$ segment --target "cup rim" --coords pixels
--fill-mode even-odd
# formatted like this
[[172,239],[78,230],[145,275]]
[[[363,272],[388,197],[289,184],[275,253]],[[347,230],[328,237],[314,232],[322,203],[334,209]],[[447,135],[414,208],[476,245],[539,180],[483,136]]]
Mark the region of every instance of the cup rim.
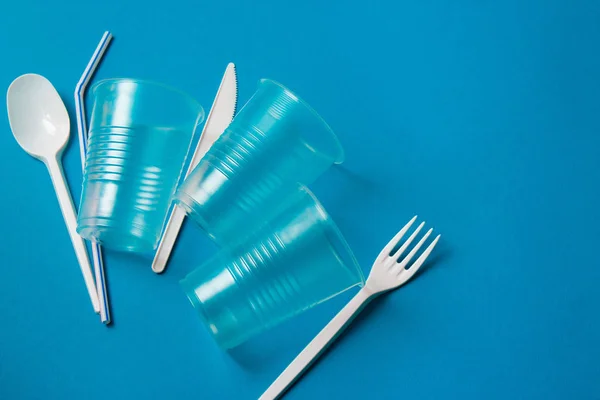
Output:
[[356,284],[364,285],[365,281],[365,277],[362,269],[350,246],[337,225],[316,196],[307,186],[299,185],[298,190],[303,191],[310,196],[315,205],[315,208],[330,231],[331,231],[333,240],[331,244],[334,248],[343,250],[344,254],[343,254],[338,250],[336,255],[339,257],[342,264],[354,269],[358,276],[360,281]]
[[[87,240],[106,245],[106,242],[103,242],[99,236],[100,233],[107,232],[114,228],[110,223],[110,218],[99,216],[89,217],[78,220],[77,231],[78,234]],[[117,251],[141,254],[147,253],[155,251],[159,238],[153,241],[142,236],[137,238],[140,243],[147,244],[147,246],[136,246],[117,244],[119,245],[110,244],[106,246],[113,250]],[[131,226],[143,233],[149,232],[144,225],[133,222]],[[136,236],[129,231],[127,233],[129,237],[134,237]]]
[[287,87],[277,81],[267,78],[263,78],[258,81],[262,84],[268,83],[278,87],[288,96],[302,105],[325,126],[334,147],[336,148],[337,154],[333,162],[335,164],[341,164],[345,158],[345,151],[338,137],[330,126],[317,111],[299,96]]
[[92,86],[90,90],[93,95],[98,90],[100,86],[111,83],[125,83],[129,82],[138,85],[143,85],[159,87],[175,93],[180,95],[186,98],[189,102],[193,104],[198,111],[200,115],[199,121],[204,120],[204,110],[201,104],[193,97],[186,92],[172,86],[155,81],[134,78],[117,77],[113,78],[109,78],[103,79],[97,82]]

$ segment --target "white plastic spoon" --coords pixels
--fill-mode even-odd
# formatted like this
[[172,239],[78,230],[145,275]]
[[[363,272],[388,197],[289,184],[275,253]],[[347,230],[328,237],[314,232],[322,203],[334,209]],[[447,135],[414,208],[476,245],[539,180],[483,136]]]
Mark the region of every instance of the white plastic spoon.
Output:
[[35,74],[27,74],[19,77],[12,82],[7,93],[7,103],[9,122],[14,136],[19,144],[27,153],[43,162],[48,169],[59,201],[60,206],[95,312],[99,313],[99,302],[88,255],[83,239],[76,233],[76,215],[72,199],[66,184],[61,161],[62,153],[68,141],[70,132],[70,122],[66,108],[58,93],[51,83],[45,77]]

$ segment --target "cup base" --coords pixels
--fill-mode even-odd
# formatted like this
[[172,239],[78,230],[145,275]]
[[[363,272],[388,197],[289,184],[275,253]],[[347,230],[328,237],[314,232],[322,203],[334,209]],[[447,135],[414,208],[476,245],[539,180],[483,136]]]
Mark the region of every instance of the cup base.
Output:
[[235,336],[229,337],[222,331],[228,331],[222,327],[218,327],[224,323],[227,325],[234,324],[238,322],[234,316],[227,312],[228,310],[226,307],[221,310],[221,323],[216,324],[212,321],[206,306],[196,292],[196,288],[193,283],[188,279],[184,279],[180,281],[180,285],[201,320],[202,323],[216,342],[219,347],[224,350],[228,350],[235,347],[243,342],[243,340],[236,340]]
[[154,251],[157,243],[151,242],[143,236],[147,236],[143,230],[138,227],[133,226],[126,229],[125,228],[114,225],[113,221],[109,221],[99,218],[91,218],[81,221],[77,230],[80,236],[88,240],[99,243],[101,245],[114,250],[126,252],[147,253]]

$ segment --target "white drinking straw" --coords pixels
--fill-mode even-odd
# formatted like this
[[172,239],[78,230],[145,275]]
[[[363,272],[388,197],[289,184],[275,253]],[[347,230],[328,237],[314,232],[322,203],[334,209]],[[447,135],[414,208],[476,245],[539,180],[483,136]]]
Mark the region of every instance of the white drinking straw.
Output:
[[[87,86],[111,41],[113,35],[107,30],[102,37],[95,51],[77,85],[75,91],[75,103],[78,135],[82,168],[85,166],[85,157],[87,150],[87,129],[84,102],[84,95]],[[98,243],[92,242],[91,245],[96,284],[100,306],[100,314],[102,323],[106,324],[110,324],[110,313],[109,309],[104,268],[102,257],[101,247]]]

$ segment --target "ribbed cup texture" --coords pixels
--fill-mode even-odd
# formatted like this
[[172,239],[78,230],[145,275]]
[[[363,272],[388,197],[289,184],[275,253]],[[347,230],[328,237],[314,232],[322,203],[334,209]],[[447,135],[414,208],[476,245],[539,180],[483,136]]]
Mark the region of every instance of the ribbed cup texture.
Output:
[[240,290],[248,294],[248,304],[265,327],[275,324],[283,317],[289,314],[289,310],[301,310],[309,306],[310,302],[294,275],[294,271],[277,270],[285,263],[286,247],[275,235],[259,243],[255,243],[251,251],[244,254],[227,266],[236,281],[240,283]]
[[144,138],[136,138],[135,136],[145,135],[152,136],[152,132],[140,129],[136,130],[114,127],[106,127],[94,131],[89,142],[87,161],[85,171],[85,181],[109,181],[123,185],[131,186],[132,196],[130,200],[132,208],[150,212],[156,211],[161,199],[170,192],[168,182],[161,178],[166,172],[157,166],[147,165],[134,162],[138,157],[135,152],[136,140],[143,142]]
[[180,189],[177,199],[192,217],[218,244],[225,245],[248,234],[276,211],[282,199],[289,195],[300,184],[311,184],[338,158],[337,148],[328,153],[322,151],[308,138],[319,135],[337,140],[326,124],[311,109],[288,90],[270,81],[263,81],[256,92],[217,141],[213,145]]
[[189,143],[184,140],[185,134],[172,128],[138,127],[133,128],[111,127],[101,127],[91,131],[84,175],[84,202],[80,210],[78,228],[82,235],[90,236],[107,246],[123,250],[151,251],[157,243],[164,220],[181,171],[182,165]]
[[[238,207],[246,211],[250,211],[262,205],[269,196],[283,186],[286,179],[280,175],[281,170],[271,161],[275,160],[268,157],[269,143],[264,143],[270,139],[255,127],[250,127],[242,132],[234,126],[227,131],[227,140],[218,141],[207,155],[203,161],[218,170],[229,180],[239,184],[239,190],[235,199]],[[261,153],[266,155],[261,157]]]

